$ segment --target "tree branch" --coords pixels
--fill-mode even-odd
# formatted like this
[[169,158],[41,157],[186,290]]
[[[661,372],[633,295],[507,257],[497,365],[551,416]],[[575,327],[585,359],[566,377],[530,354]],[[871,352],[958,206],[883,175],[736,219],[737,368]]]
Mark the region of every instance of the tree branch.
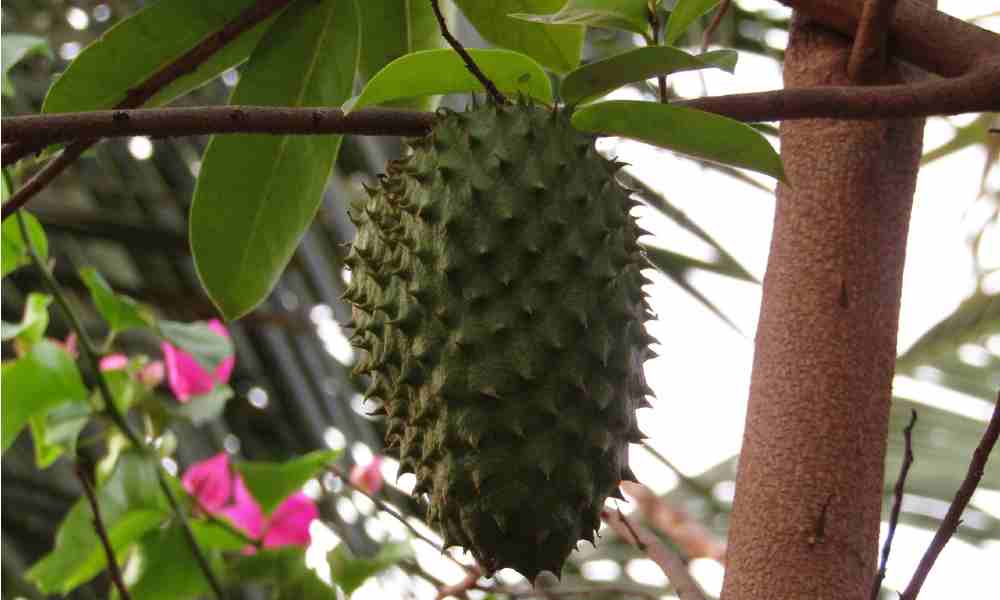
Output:
[[880,565],[871,591],[870,600],[878,600],[882,583],[884,579],[891,548],[900,514],[904,491],[905,482],[914,458],[912,447],[912,433],[917,420],[917,412],[913,409],[908,425],[903,429],[904,445],[904,455],[899,475],[894,490],[894,501],[891,509],[887,535],[882,550]]
[[915,600],[924,582],[941,551],[954,534],[961,522],[961,516],[977,487],[984,473],[986,464],[1000,434],[1000,392],[998,392],[993,413],[981,440],[974,453],[966,475],[935,535],[919,564],[908,586],[900,595],[900,600]]
[[884,72],[888,56],[887,45],[888,29],[897,0],[865,0],[848,63],[848,75],[853,82],[859,84],[871,84],[879,80]]
[[121,570],[114,552],[113,546],[108,536],[100,511],[97,499],[84,467],[78,462],[75,467],[75,473],[82,487],[92,511],[94,528],[105,552],[110,576],[112,583],[117,589],[121,600],[131,600],[131,596],[124,581]]
[[462,59],[466,67],[475,78],[480,81],[490,96],[499,104],[504,104],[508,102],[504,95],[489,78],[485,75],[459,41],[450,33],[445,19],[440,9],[438,0],[430,0],[431,6],[438,22],[440,31],[443,37]]
[[[119,110],[139,107],[172,82],[191,72],[238,36],[274,15],[293,0],[258,0],[254,5],[249,7],[217,31],[211,34],[175,60],[163,66],[138,85],[128,90],[124,99],[114,106]],[[45,187],[89,148],[97,140],[81,139],[68,147],[53,161],[9,198],[2,208],[3,221]],[[25,156],[42,149],[46,145],[9,144],[3,147],[4,156]],[[5,158],[3,165],[9,164]]]

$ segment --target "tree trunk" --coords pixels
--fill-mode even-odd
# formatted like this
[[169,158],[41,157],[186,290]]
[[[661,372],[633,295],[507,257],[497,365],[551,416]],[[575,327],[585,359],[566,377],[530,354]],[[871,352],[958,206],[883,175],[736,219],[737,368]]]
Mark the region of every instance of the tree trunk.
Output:
[[[724,600],[867,599],[875,572],[882,496],[884,461],[907,230],[922,144],[923,119],[876,122],[812,120],[784,122],[781,127],[781,150],[790,186],[779,185],[772,243],[764,286],[743,448],[739,466],[723,596]],[[849,85],[846,69],[850,48],[849,39],[794,17],[784,70],[785,87]],[[891,66],[883,82],[899,81],[899,68]]]

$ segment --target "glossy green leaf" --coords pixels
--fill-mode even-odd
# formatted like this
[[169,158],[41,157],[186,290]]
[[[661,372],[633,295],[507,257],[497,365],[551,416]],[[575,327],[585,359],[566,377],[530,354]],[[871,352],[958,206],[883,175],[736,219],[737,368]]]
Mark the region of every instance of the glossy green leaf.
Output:
[[26,300],[21,322],[14,324],[3,322],[2,333],[0,337],[4,342],[16,338],[28,348],[43,338],[49,322],[49,315],[48,308],[53,300],[52,296],[35,292],[31,292]]
[[[359,3],[362,26],[362,39],[359,72],[362,81],[366,82],[387,65],[398,58],[417,51],[444,48],[447,44],[441,33],[429,1],[365,0]],[[393,106],[425,110],[432,110],[436,106],[432,96],[398,101]],[[440,3],[447,20],[455,11],[454,6],[447,3]]]
[[338,458],[340,451],[329,450],[312,452],[283,463],[269,462],[237,462],[236,467],[242,475],[248,489],[261,506],[266,515],[271,513],[283,499],[299,489],[309,480],[317,475]]
[[413,551],[409,544],[385,544],[373,558],[356,558],[342,542],[329,553],[327,557],[331,572],[331,578],[346,594],[351,594],[365,582],[368,578],[413,556]]
[[37,36],[22,34],[3,34],[2,39],[2,96],[14,96],[14,87],[9,78],[9,73],[11,68],[26,57],[36,54],[52,57],[52,52],[46,39]]
[[[156,464],[133,450],[122,453],[109,477],[96,491],[98,506],[116,552],[121,552],[149,531],[157,527],[168,518],[168,510],[157,483]],[[26,576],[46,594],[64,594],[91,579],[106,567],[106,555],[94,531],[91,508],[86,499],[81,498],[73,506],[57,531],[54,549],[30,568]]]
[[[482,85],[467,69],[458,54],[450,49],[419,51],[402,57],[392,62],[370,80],[359,97],[352,102],[350,110],[401,99],[441,94],[484,91]],[[552,103],[552,91],[550,82],[542,67],[528,56],[507,50],[481,50],[469,49],[469,53],[480,68],[502,92],[513,94],[520,93],[547,103]]]
[[547,14],[514,13],[508,16],[522,20],[553,25],[581,25],[625,30],[640,34],[648,40],[652,40],[652,32],[648,16],[648,0],[569,0],[558,12]]
[[572,117],[573,125],[581,130],[607,135],[627,137],[703,159],[752,170],[783,180],[784,174],[779,156],[760,133],[743,123],[711,113],[659,103],[636,101],[611,101],[589,105],[578,110]]
[[566,72],[576,67],[579,63],[585,28],[577,25],[552,25],[528,22],[510,17],[514,13],[546,14],[559,10],[566,0],[454,0],[457,5],[483,38],[496,46],[526,54],[554,72]]
[[55,460],[65,452],[75,455],[78,436],[87,425],[92,415],[92,409],[89,404],[81,402],[74,402],[61,405],[53,409],[46,415],[37,415],[31,418],[29,422],[35,453],[36,464],[40,469],[44,469],[51,465]]
[[[191,245],[198,274],[210,297],[228,320],[242,316],[261,303],[273,287],[318,209],[343,137],[334,135],[306,136],[245,135],[213,137],[206,150],[191,209],[190,222]],[[258,45],[232,97],[231,104],[301,107],[306,106],[339,106],[351,95],[359,52],[360,25],[355,0],[330,0],[322,2],[296,2],[284,13]]]
[[[2,222],[0,244],[0,263],[2,267],[0,276],[5,276],[14,270],[31,262],[27,247],[21,234],[21,230],[16,217],[11,217]],[[25,210],[20,211],[28,233],[29,239],[42,260],[48,260],[48,244],[46,235],[41,225],[37,219]]]
[[100,273],[93,268],[88,267],[80,269],[80,276],[89,290],[94,304],[113,332],[117,333],[128,329],[150,327],[155,323],[155,316],[150,308],[125,295],[116,294]]
[[2,363],[2,410],[0,416],[2,423],[2,451],[6,450],[31,417],[45,414],[56,407],[69,402],[86,401],[87,393],[72,356],[63,348],[51,341],[42,340],[32,346],[28,353],[16,360]]
[[576,104],[603,94],[630,83],[641,81],[659,75],[667,75],[675,72],[708,68],[717,68],[733,73],[738,57],[736,51],[726,50],[713,51],[700,55],[692,55],[672,47],[655,46],[634,49],[608,58],[590,63],[572,71],[565,78],[560,88],[563,99],[567,104]]
[[226,385],[216,385],[210,392],[192,397],[186,402],[171,409],[172,414],[190,421],[196,427],[212,421],[220,417],[224,411],[227,403],[234,395],[232,388]]
[[666,44],[673,45],[694,21],[711,10],[721,0],[678,0],[671,13],[667,23],[664,37]]
[[211,329],[206,322],[185,323],[166,320],[160,320],[158,324],[159,331],[164,340],[190,354],[206,371],[211,372],[215,370],[223,360],[232,356],[235,350],[233,343],[229,338]]
[[[128,91],[143,82],[163,66],[178,58],[254,4],[256,0],[161,0],[118,23],[82,51],[53,85],[46,97],[42,111],[48,113],[110,109],[125,99]],[[161,105],[202,85],[229,68],[245,60],[272,22],[273,18],[245,32],[202,63],[194,71],[179,78],[155,95],[145,106]]]

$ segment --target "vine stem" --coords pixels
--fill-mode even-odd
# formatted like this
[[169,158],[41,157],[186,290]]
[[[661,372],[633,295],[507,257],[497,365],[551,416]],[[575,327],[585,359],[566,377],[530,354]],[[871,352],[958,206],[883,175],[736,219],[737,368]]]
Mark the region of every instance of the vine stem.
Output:
[[[25,246],[32,262],[40,272],[45,286],[52,295],[66,316],[71,328],[77,336],[81,355],[85,363],[95,376],[106,414],[132,445],[144,455],[154,461],[159,486],[180,525],[194,557],[218,600],[224,600],[224,592],[205,555],[195,538],[189,522],[181,507],[172,489],[161,464],[156,458],[156,454],[148,447],[129,425],[124,415],[118,408],[105,378],[99,367],[98,352],[91,339],[75,312],[71,309],[61,288],[48,267],[42,260],[28,232],[21,212],[17,210],[15,214]],[[4,176],[9,185],[10,177],[5,169]]]

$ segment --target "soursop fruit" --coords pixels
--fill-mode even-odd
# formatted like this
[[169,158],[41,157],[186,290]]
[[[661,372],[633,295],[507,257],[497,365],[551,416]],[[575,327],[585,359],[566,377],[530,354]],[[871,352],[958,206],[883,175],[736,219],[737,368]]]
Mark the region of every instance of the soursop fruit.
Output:
[[606,497],[617,496],[621,479],[635,480],[627,465],[627,444],[642,439],[634,416],[648,392],[642,369],[651,339],[643,327],[648,310],[642,287],[644,258],[636,239],[640,231],[628,211],[636,204],[613,176],[620,165],[598,155],[592,138],[571,128],[567,115],[523,102],[485,105],[463,112],[442,111],[430,135],[410,142],[413,153],[388,165],[379,185],[349,208],[358,233],[346,259],[353,276],[344,297],[353,304],[353,343],[364,351],[355,372],[371,377],[366,397],[378,401],[387,420],[386,445],[398,453],[402,472],[416,473],[416,494],[429,494],[428,523],[442,533],[446,546],[460,545],[470,550],[486,573],[510,566],[532,580],[544,568],[556,574],[580,539],[593,541]]

